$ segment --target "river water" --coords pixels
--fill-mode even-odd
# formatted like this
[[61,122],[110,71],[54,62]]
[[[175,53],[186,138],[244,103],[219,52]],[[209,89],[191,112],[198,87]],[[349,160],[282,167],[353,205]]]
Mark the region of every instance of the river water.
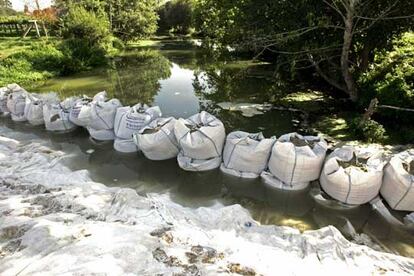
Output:
[[[30,92],[41,92],[54,91],[64,97],[83,94],[92,95],[105,89],[112,97],[117,97],[126,105],[141,102],[160,106],[164,116],[187,117],[202,110],[206,110],[214,114],[224,122],[227,132],[238,130],[253,132],[262,132],[267,136],[275,136],[294,131],[301,131],[299,122],[300,116],[294,112],[273,110],[265,112],[252,107],[237,111],[241,106],[248,107],[252,104],[263,104],[272,95],[278,95],[278,85],[274,80],[274,70],[269,64],[256,64],[243,60],[232,60],[213,62],[211,56],[185,42],[167,41],[155,46],[133,50],[114,60],[110,68],[96,70],[67,78],[57,78],[33,86]],[[219,170],[202,173],[191,173],[180,170],[175,160],[157,162],[149,161],[140,154],[126,155],[115,152],[110,143],[97,144],[89,140],[86,130],[80,129],[70,134],[60,135],[47,133],[44,129],[32,127],[23,123],[13,123],[10,119],[1,118],[1,132],[17,131],[21,133],[17,139],[28,141],[33,138],[41,138],[50,142],[53,147],[67,153],[64,163],[72,169],[87,169],[94,180],[110,186],[118,186],[134,188],[140,195],[169,192],[174,201],[191,208],[212,206],[218,201],[228,204],[240,204],[250,211],[255,220],[263,224],[289,226],[297,228],[302,231],[316,229],[328,225],[335,225],[349,238],[349,231],[344,226],[346,221],[350,222],[358,233],[363,233],[382,246],[384,250],[398,254],[414,257],[414,240],[413,235],[397,227],[391,226],[368,205],[352,208],[340,206],[328,206],[314,199],[311,189],[299,192],[289,192],[277,190],[267,187],[259,180],[244,180],[223,175]],[[400,218],[406,213],[396,212],[396,216]]]

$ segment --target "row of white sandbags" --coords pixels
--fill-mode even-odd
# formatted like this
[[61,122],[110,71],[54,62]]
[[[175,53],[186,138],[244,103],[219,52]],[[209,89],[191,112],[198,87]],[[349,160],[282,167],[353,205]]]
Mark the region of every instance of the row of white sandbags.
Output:
[[382,197],[386,200],[392,209],[408,211],[414,211],[414,151],[410,150],[394,155],[388,164],[381,152],[364,148],[357,148],[349,146],[345,146],[335,150],[327,159],[321,174],[320,183],[325,192],[335,199],[347,204],[357,205],[364,204],[371,201],[381,193]]
[[46,129],[53,131],[68,131],[77,127],[69,121],[69,113],[73,103],[73,99],[70,98],[62,102],[59,102],[57,95],[53,93],[40,95],[28,93],[28,92],[16,84],[12,84],[0,89],[0,111],[5,114],[10,114],[13,121],[22,122],[27,121],[33,125],[41,125],[45,124]]

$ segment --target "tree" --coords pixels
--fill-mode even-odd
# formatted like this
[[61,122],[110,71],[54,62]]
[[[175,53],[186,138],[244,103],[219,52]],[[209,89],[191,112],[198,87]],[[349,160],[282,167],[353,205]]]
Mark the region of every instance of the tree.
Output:
[[171,31],[176,33],[185,34],[189,33],[191,27],[192,27],[195,2],[194,0],[175,0],[173,1],[169,1],[162,5],[158,11],[159,19],[158,25],[160,31]]
[[15,12],[12,8],[12,4],[10,0],[0,0],[0,16],[12,15],[16,13]]
[[55,0],[55,5],[64,13],[70,3],[78,5],[101,16],[101,15],[105,14],[109,20],[111,31],[118,37],[124,40],[128,40],[145,37],[154,34],[157,28],[157,22],[158,16],[156,12],[158,5],[158,0],[72,0],[68,1],[62,0]]
[[359,97],[358,87],[355,82],[359,75],[365,71],[373,60],[377,51],[389,47],[392,38],[410,29],[414,22],[414,2],[410,0],[383,0],[379,1],[367,0],[292,0],[281,1],[261,0],[247,0],[243,1],[231,0],[216,1],[212,0],[201,0],[198,10],[199,15],[198,27],[207,37],[222,45],[230,45],[236,48],[255,52],[256,57],[271,59],[278,64],[280,68],[288,68],[294,72],[305,69],[314,69],[320,77],[332,86],[341,91],[353,101],[357,101]]

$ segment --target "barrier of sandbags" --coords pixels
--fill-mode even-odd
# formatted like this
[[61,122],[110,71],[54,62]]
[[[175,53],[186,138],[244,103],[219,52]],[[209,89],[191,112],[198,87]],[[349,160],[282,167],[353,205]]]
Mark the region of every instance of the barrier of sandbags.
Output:
[[384,170],[384,177],[382,186],[380,192],[391,208],[396,210],[405,211],[414,211],[414,150],[408,150],[392,157],[389,163]]
[[21,122],[26,121],[26,119],[24,115],[24,111],[26,102],[27,91],[20,87],[20,86],[16,84],[12,84],[7,86],[8,90],[7,103],[7,108],[11,114],[12,120],[17,122]]
[[97,102],[100,101],[106,101],[107,99],[107,93],[104,91],[98,93],[92,98],[85,96],[76,100],[76,101],[70,112],[70,113],[69,117],[70,121],[76,125],[86,127],[91,121],[91,108],[92,104]]
[[273,146],[271,155],[268,164],[269,172],[262,173],[262,177],[267,184],[279,188],[293,190],[298,190],[306,188],[310,182],[319,178],[324,159],[325,159],[327,148],[327,144],[322,138],[313,136],[303,136],[296,133],[291,133],[282,136],[277,140]]
[[143,128],[138,132],[133,134],[133,139],[139,150],[141,150],[148,159],[157,161],[160,160],[166,160],[171,159],[177,157],[179,150],[178,143],[174,134],[174,127],[176,119],[172,117],[168,118],[159,118],[154,120],[148,125]]
[[365,204],[377,196],[381,188],[383,175],[383,169],[386,163],[380,151],[367,148],[357,148],[349,146],[345,146],[335,150],[328,158],[323,168],[320,179],[320,184],[326,193],[335,199],[347,204],[356,205]]
[[194,115],[187,119],[180,119],[176,121],[174,129],[175,136],[179,144],[180,150],[177,159],[180,167],[185,170],[190,171],[205,171],[214,169],[220,166],[222,158],[222,153],[225,137],[225,131],[223,123],[214,116],[204,111]]
[[86,126],[89,133],[93,139],[101,141],[107,141],[115,139],[114,128],[114,121],[117,110],[120,107],[122,107],[122,105],[118,99],[112,99],[108,101],[98,101],[91,104],[90,115],[90,121]]
[[6,87],[1,87],[0,90],[0,113],[5,115],[10,113],[7,107],[7,100],[9,92],[8,88]]
[[138,104],[131,107],[124,107],[118,108],[116,113],[114,125],[114,129],[116,140],[114,144],[114,148],[118,151],[126,153],[131,152],[136,152],[139,150],[133,140],[133,134],[139,131],[148,124],[155,119],[161,117],[161,111],[158,106],[150,107],[144,104]]
[[73,130],[78,127],[69,120],[70,109],[74,106],[75,99],[69,98],[59,103],[50,103],[43,105],[43,115],[45,124],[45,128],[49,131],[58,132],[68,132]]
[[262,133],[249,133],[241,131],[231,132],[227,137],[223,153],[223,162],[220,167],[222,172],[238,177],[247,178],[257,178],[266,168],[270,156],[271,150],[276,138],[266,139]]

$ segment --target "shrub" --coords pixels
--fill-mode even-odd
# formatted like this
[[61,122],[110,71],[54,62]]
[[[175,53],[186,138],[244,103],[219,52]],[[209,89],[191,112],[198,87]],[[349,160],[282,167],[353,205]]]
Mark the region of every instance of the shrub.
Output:
[[88,11],[80,5],[70,5],[67,13],[63,19],[63,30],[62,34],[65,39],[62,45],[61,49],[65,56],[65,67],[63,71],[65,73],[71,73],[97,66],[105,64],[107,61],[106,56],[114,52],[115,50],[112,45],[113,38],[109,29],[109,22],[105,14],[96,14],[92,11]]
[[[414,108],[414,33],[407,33],[400,38],[394,41],[393,50],[377,54],[374,65],[369,71],[360,78],[361,103],[364,107],[368,106],[370,100],[375,97],[379,99],[380,104],[401,107]],[[381,115],[394,123],[395,119],[406,122],[412,121],[414,118],[411,114],[404,113],[399,111],[379,110]]]
[[383,126],[379,123],[371,119],[367,120],[363,122],[362,123],[361,118],[355,118],[351,124],[351,129],[353,129],[355,133],[356,136],[363,140],[370,143],[377,142],[382,142],[387,138],[386,135],[386,131]]

